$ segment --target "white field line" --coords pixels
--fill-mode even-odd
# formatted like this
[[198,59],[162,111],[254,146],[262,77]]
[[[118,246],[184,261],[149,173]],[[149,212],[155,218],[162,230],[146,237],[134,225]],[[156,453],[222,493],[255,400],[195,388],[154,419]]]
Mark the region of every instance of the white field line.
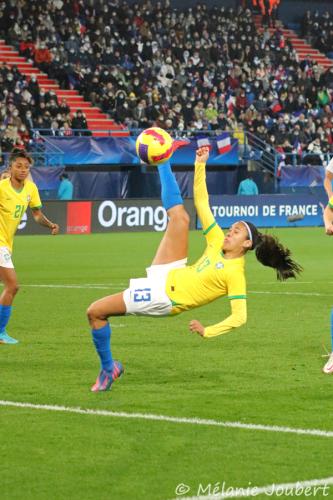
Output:
[[[298,281],[300,280],[294,281],[290,281],[280,282],[276,280],[277,281],[269,282],[251,282],[252,285],[280,285],[284,286],[295,285],[312,284],[315,282],[311,281]],[[319,281],[315,283],[327,283],[327,281]]]
[[36,410],[72,413],[77,414],[101,416],[119,418],[158,421],[180,424],[187,424],[203,426],[208,426],[240,429],[254,431],[262,431],[280,433],[321,437],[328,438],[333,438],[333,431],[328,431],[316,429],[305,429],[280,426],[256,424],[237,422],[220,421],[211,419],[176,417],[145,413],[116,412],[107,410],[85,409],[78,407],[70,407],[54,405],[35,404],[26,402],[17,402],[4,400],[0,400],[0,406],[7,407],[26,408]]
[[[113,289],[120,290],[128,286],[128,283],[120,283],[118,284],[107,284],[103,285],[87,284],[27,284],[21,284],[22,287],[45,288],[74,289]],[[333,294],[328,294],[316,292],[306,292],[272,291],[265,291],[249,290],[248,293],[255,294],[281,295],[303,296],[307,296],[311,297],[315,296],[324,297],[332,297]]]
[[120,289],[123,287],[128,286],[128,284],[124,284],[121,283],[117,284],[107,284],[103,285],[87,284],[80,284],[82,285],[76,284],[22,284],[20,285],[24,287],[41,288],[49,288],[72,289]]
[[[229,487],[223,484],[220,490],[226,490],[216,494],[193,496],[189,497],[183,496],[179,496],[172,500],[220,500],[230,498],[241,498],[254,497],[260,495],[266,495],[269,497],[276,496],[281,498],[285,498],[284,494],[287,496],[300,496],[300,494],[307,496],[317,496],[317,492],[321,496],[329,496],[328,486],[333,484],[333,477],[330,477],[322,479],[317,479],[302,481],[291,483],[273,484],[261,487],[256,486],[240,487]],[[187,485],[178,485],[182,487],[188,488]],[[205,489],[209,489],[209,485]]]
[[255,294],[279,295],[303,296],[307,296],[311,297],[315,296],[324,297],[333,297],[333,294],[329,294],[314,292],[298,292],[278,291],[261,291],[249,290],[248,293]]

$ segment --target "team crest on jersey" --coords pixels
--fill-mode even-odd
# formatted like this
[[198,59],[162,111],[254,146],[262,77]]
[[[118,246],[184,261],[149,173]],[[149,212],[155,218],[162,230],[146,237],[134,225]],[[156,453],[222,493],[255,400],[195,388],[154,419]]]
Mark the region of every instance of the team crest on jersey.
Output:
[[27,197],[27,202],[29,203],[31,201],[31,197],[29,194]]
[[222,269],[224,268],[224,264],[220,261],[215,264],[216,269]]

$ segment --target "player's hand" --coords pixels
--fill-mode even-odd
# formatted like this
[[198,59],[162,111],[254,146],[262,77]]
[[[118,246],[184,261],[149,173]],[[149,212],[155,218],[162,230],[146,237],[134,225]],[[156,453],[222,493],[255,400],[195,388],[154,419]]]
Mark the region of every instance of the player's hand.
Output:
[[205,163],[208,161],[209,156],[209,152],[210,148],[208,146],[204,146],[202,147],[197,149],[196,154],[196,162]]
[[53,235],[57,235],[59,232],[59,225],[55,223],[51,223],[53,224],[50,227],[52,236]]
[[197,333],[201,336],[202,336],[203,338],[205,329],[204,327],[200,322],[196,320],[192,320],[189,324],[189,328],[192,333]]

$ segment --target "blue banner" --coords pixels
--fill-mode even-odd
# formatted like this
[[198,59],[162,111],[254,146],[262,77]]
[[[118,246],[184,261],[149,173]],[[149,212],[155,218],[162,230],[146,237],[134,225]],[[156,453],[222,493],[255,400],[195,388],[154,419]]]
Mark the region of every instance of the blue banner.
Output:
[[51,151],[52,153],[56,147],[64,153],[63,161],[65,165],[71,165],[114,164],[139,165],[140,163],[135,150],[135,139],[131,137],[48,137],[48,141],[45,144],[46,152]]
[[[120,165],[140,165],[140,161],[136,154],[135,145],[136,137],[49,137],[45,144],[46,152],[53,152],[55,148],[62,151],[64,155],[63,161],[65,165],[88,165],[97,164]],[[216,140],[209,139],[212,147],[209,160],[208,165],[239,165],[238,146],[238,141],[234,139],[231,140],[231,149],[227,153],[219,154],[216,144]],[[184,146],[176,150],[172,157],[171,162],[174,165],[194,165],[195,151],[197,147],[197,139],[191,139],[189,145]]]
[[[322,211],[327,201],[326,195],[319,196],[311,195],[284,195],[269,195],[247,196],[210,196],[210,203],[212,211],[219,225],[225,228],[240,220],[247,220],[259,227],[279,227],[302,226],[323,226]],[[201,228],[200,221],[197,228]]]
[[281,170],[281,180],[280,184],[281,188],[290,187],[314,187],[323,186],[323,183],[325,175],[325,171],[324,167],[320,166],[284,166]]
[[60,182],[60,176],[64,169],[61,167],[34,167],[31,169],[31,173],[33,180],[36,184],[39,190],[57,190],[59,186]]
[[[141,172],[140,169],[134,169],[130,171],[114,171],[110,172],[98,171],[91,171],[87,169],[87,171],[71,172],[68,174],[74,186],[74,199],[90,199],[88,200],[123,198],[160,198],[161,188],[159,175],[156,169],[149,172]],[[235,193],[237,185],[237,169],[230,171],[208,171],[206,177],[209,192],[213,194],[231,194]],[[193,198],[193,170],[184,172],[175,172],[175,176],[183,198]],[[52,189],[52,187],[45,188],[42,189]]]

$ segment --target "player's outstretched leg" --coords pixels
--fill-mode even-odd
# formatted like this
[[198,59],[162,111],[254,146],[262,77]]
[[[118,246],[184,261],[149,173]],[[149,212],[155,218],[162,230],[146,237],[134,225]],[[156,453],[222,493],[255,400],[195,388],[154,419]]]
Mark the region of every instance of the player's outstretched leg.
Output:
[[6,327],[9,321],[11,315],[12,309],[12,303],[17,292],[19,288],[18,286],[16,274],[14,269],[8,268],[0,267],[0,279],[4,284],[4,288],[1,294],[0,299],[0,344],[17,344],[19,341],[9,336],[6,330]]
[[163,205],[167,212],[169,219],[167,228],[151,265],[158,265],[170,263],[176,261],[181,260],[187,257],[188,248],[189,216],[184,207],[183,201],[177,181],[171,169],[170,161],[168,161],[158,166],[158,170],[161,183],[161,197]]
[[127,311],[123,299],[123,294],[119,293],[99,300],[90,305],[87,311],[88,319],[92,329],[91,331],[93,342],[101,363],[101,369],[95,383],[91,388],[92,392],[106,391],[110,389],[114,381],[119,378],[124,371],[122,364],[119,361],[113,360],[111,349],[111,328],[107,318],[111,316],[123,315]]
[[[323,368],[323,372],[327,374],[329,374],[333,373],[333,352],[332,351],[327,361]],[[333,351],[333,309],[331,311],[331,334],[332,346],[332,350]]]

